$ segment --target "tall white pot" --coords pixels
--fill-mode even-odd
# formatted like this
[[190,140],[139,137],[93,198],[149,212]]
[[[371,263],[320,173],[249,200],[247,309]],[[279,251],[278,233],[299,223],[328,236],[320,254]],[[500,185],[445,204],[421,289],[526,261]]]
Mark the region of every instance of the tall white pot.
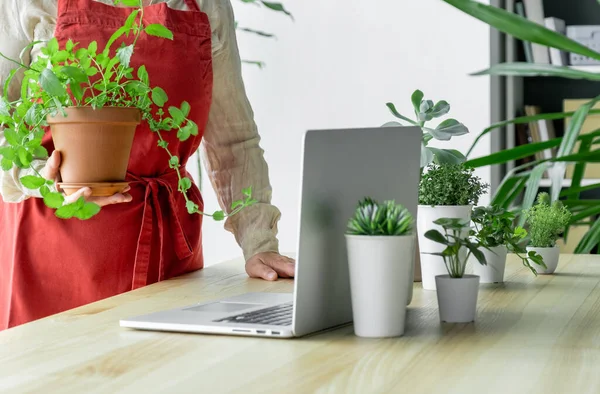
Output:
[[508,251],[506,246],[502,245],[488,249],[482,248],[480,250],[486,258],[487,265],[481,265],[473,255],[470,255],[469,259],[472,266],[474,275],[480,276],[480,283],[503,283],[507,256]]
[[349,266],[354,327],[356,335],[362,337],[394,337],[403,335],[405,327],[406,307],[412,297],[416,239],[414,235],[406,236],[362,236],[346,235]]
[[454,323],[467,323],[475,320],[477,302],[479,287],[479,277],[474,275],[466,275],[462,278],[452,278],[448,275],[441,275],[436,277],[437,287],[437,294],[439,309],[440,320],[443,322]]
[[[444,250],[444,246],[428,239],[423,235],[430,230],[437,230],[444,234],[443,228],[433,223],[436,220],[442,218],[456,218],[470,220],[471,216],[472,206],[429,206],[419,205],[418,209],[417,222],[418,239],[420,252],[421,277],[424,290],[436,290],[436,285],[435,276],[448,274],[442,257],[433,255],[430,253],[440,253]],[[467,251],[463,250],[464,255],[460,257],[465,258]]]
[[534,251],[538,253],[543,259],[546,269],[530,260],[529,259],[530,264],[536,271],[539,274],[545,275],[554,273],[558,265],[560,252],[560,249],[558,245],[554,245],[556,246],[548,248],[526,247],[527,251]]

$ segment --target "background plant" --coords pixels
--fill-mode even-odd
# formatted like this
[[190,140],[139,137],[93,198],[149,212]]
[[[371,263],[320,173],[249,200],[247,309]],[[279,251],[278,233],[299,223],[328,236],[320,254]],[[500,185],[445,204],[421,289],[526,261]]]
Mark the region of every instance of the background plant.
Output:
[[[533,206],[539,190],[539,184],[543,174],[547,169],[551,175],[551,201],[562,200],[573,213],[565,231],[567,234],[570,226],[590,226],[588,230],[575,249],[575,253],[588,253],[600,244],[600,200],[582,200],[580,196],[582,192],[600,188],[600,183],[587,186],[580,186],[587,162],[600,162],[599,149],[591,150],[600,136],[600,130],[580,136],[580,130],[588,115],[600,113],[592,108],[600,99],[600,94],[574,112],[562,112],[520,117],[494,124],[479,134],[468,153],[467,158],[483,136],[492,132],[501,132],[505,126],[512,124],[523,124],[540,120],[553,120],[571,118],[564,136],[548,141],[521,146],[493,153],[484,157],[468,159],[467,165],[475,168],[509,163],[547,149],[557,147],[556,157],[551,160],[537,160],[528,164],[516,167],[508,172],[494,193],[492,203],[507,208],[513,208],[516,212],[524,212]],[[510,12],[472,0],[442,0],[447,3],[500,31],[519,39],[600,60],[600,53],[557,33]],[[578,79],[593,81],[600,81],[600,73],[589,72],[558,66],[515,62],[498,64],[473,75],[515,76],[522,77],[548,77]],[[575,167],[570,187],[563,188],[566,163],[574,163]],[[524,224],[526,216],[520,213],[518,219],[520,225]],[[575,153],[575,145],[580,142],[579,149]]]
[[488,185],[482,182],[480,178],[474,175],[474,169],[465,167],[463,164],[430,164],[426,171],[421,178],[419,188],[419,204],[433,206],[455,206],[474,205],[478,203],[480,197],[487,191]]
[[537,200],[537,204],[532,207],[525,212],[530,234],[530,246],[544,248],[554,247],[558,239],[569,222],[572,213],[563,205],[561,201],[557,201],[551,202],[548,193],[540,193]]
[[[129,65],[139,38],[142,34],[173,40],[173,33],[163,25],[145,23],[142,0],[115,0],[115,5],[122,4],[134,8],[122,27],[115,31],[103,49],[94,41],[85,49],[70,39],[62,49],[55,38],[46,43],[37,60],[28,65],[23,64],[22,55],[27,50],[40,42],[34,42],[24,49],[19,60],[10,59],[0,53],[2,57],[17,65],[5,82],[3,94],[0,98],[0,121],[8,146],[0,148],[2,170],[8,171],[14,167],[30,168],[37,174],[19,179],[25,187],[39,191],[48,207],[55,209],[58,217],[66,219],[71,218],[88,219],[100,212],[100,207],[83,199],[71,204],[65,204],[64,196],[57,191],[53,181],[44,179],[32,165],[34,159],[45,159],[49,154],[41,144],[47,124],[47,116],[66,115],[64,108],[88,106],[96,109],[108,106],[137,108],[141,111],[143,119],[157,136],[157,145],[165,151],[170,168],[176,170],[179,177],[178,189],[184,196],[189,214],[200,214],[211,216],[216,220],[223,220],[226,215],[222,210],[209,215],[200,211],[198,205],[188,198],[187,192],[192,186],[192,180],[181,175],[179,157],[171,152],[163,133],[176,133],[179,140],[184,141],[198,134],[198,126],[188,118],[191,108],[185,101],[176,105],[167,105],[169,100],[167,94],[161,87],[152,85],[145,65],[135,69]],[[19,70],[25,70],[21,90],[21,96],[15,101],[8,101],[8,87]],[[254,202],[251,197],[251,188],[243,191],[244,199],[233,203],[231,216]],[[133,42],[128,45],[123,41],[113,52],[113,47],[119,39],[131,36]]]
[[[414,108],[415,120],[412,119],[399,113],[393,103],[387,103],[386,105],[395,117],[413,126],[420,126],[423,132],[421,155],[421,169],[433,162],[440,164],[446,163],[455,164],[463,163],[467,158],[460,152],[453,149],[440,149],[428,146],[429,142],[434,139],[441,141],[449,141],[452,137],[467,134],[469,131],[466,126],[455,119],[450,118],[443,121],[435,127],[426,126],[427,122],[440,118],[449,113],[450,109],[450,104],[444,100],[439,101],[435,103],[431,100],[425,100],[423,91],[417,90],[411,95],[411,101]],[[402,124],[398,122],[388,122],[383,126],[401,126]]]
[[[433,223],[442,227],[444,231],[444,235],[437,230],[430,230],[425,233],[425,237],[446,247],[443,252],[434,254],[442,257],[451,278],[462,278],[465,272],[467,261],[472,254],[480,264],[487,265],[486,257],[480,249],[481,247],[488,249],[477,240],[473,241],[470,235],[464,235],[470,232],[465,230],[469,227],[469,220],[453,218],[440,218]],[[464,248],[468,251],[466,254],[460,252]]]
[[524,265],[537,275],[537,271],[531,266],[530,261],[545,268],[546,267],[541,256],[533,251],[528,252],[524,246],[526,238],[528,234],[524,228],[514,225],[515,219],[515,214],[500,207],[494,206],[489,206],[485,207],[477,207],[473,209],[471,217],[473,228],[471,231],[471,236],[478,240],[481,245],[489,249],[500,246],[506,246],[509,252],[516,254],[521,260]]
[[413,218],[409,211],[401,205],[395,203],[395,201],[386,201],[381,204],[368,197],[359,202],[354,215],[349,221],[347,227],[347,234],[353,235],[376,236],[403,236],[413,233]]

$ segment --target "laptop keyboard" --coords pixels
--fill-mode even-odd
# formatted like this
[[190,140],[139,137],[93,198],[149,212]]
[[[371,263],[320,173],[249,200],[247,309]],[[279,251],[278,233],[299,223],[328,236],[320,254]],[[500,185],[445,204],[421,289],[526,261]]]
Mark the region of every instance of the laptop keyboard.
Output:
[[292,324],[293,310],[293,303],[283,304],[242,314],[231,316],[214,321],[217,322],[240,323],[252,324],[271,325],[287,326]]

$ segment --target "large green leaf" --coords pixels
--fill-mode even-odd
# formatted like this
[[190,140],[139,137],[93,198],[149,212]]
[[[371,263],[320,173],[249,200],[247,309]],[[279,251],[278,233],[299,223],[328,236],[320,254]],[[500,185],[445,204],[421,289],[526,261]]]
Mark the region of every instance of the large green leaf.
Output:
[[[588,164],[584,161],[576,163],[575,167],[573,172],[571,185],[569,189],[573,188],[574,189],[579,188],[585,172],[586,164]],[[590,151],[592,146],[593,138],[583,138],[580,144],[579,148],[578,153],[586,153]],[[579,198],[579,193],[573,192],[568,195],[572,198],[577,199]]]
[[66,94],[66,90],[64,86],[63,86],[58,78],[51,69],[46,68],[41,72],[39,80],[42,88],[49,94],[53,96],[62,96]]
[[537,76],[556,77],[572,79],[582,79],[592,81],[600,81],[600,73],[596,73],[578,70],[567,67],[543,64],[521,63],[504,63],[494,65],[488,69],[471,74],[474,75],[485,75],[508,76],[513,76],[530,77]]
[[462,153],[456,150],[452,149],[441,149],[430,147],[428,147],[435,156],[435,160],[437,164],[459,164],[465,162],[466,158]]
[[591,185],[575,187],[572,186],[568,189],[562,190],[559,196],[561,197],[565,197],[574,194],[578,194],[582,192],[583,192],[600,188],[600,183],[591,184]]
[[585,235],[584,235],[575,249],[574,254],[586,254],[591,252],[595,246],[599,244],[600,238],[600,218],[598,218]]
[[442,0],[447,3],[503,32],[511,35],[521,40],[535,43],[586,56],[595,59],[600,60],[600,53],[596,52],[591,49],[568,38],[564,35],[560,34],[503,9],[484,4],[473,0]]
[[489,155],[472,159],[467,161],[466,165],[470,167],[477,168],[485,166],[505,163],[523,158],[528,157],[540,151],[558,146],[563,138],[556,138],[548,141],[526,144],[528,145],[520,145],[513,148],[493,153]]
[[526,184],[526,188],[521,209],[522,211],[518,221],[518,226],[523,226],[525,222],[526,217],[523,212],[532,207],[536,199],[538,192],[539,188],[539,184],[544,173],[548,169],[548,164],[544,163],[541,163],[534,168],[531,172]]

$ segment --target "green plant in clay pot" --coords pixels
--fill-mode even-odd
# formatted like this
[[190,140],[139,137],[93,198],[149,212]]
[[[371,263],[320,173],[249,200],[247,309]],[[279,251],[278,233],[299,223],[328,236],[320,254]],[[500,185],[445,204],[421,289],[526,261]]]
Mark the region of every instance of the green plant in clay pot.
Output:
[[[353,216],[348,223],[346,236],[355,331],[356,335],[364,337],[386,337],[399,336],[404,333],[406,309],[412,298],[412,287],[415,258],[415,240],[413,216],[406,208],[392,201],[378,202],[370,198],[366,198],[359,202]],[[378,304],[378,309],[372,306]]]
[[513,253],[520,258],[523,264],[536,274],[534,266],[545,267],[541,256],[534,251],[526,251],[524,242],[528,234],[524,228],[515,225],[516,215],[502,207],[494,206],[481,206],[473,209],[471,216],[472,224],[471,235],[485,248],[481,250],[486,257],[487,265],[481,265],[472,260],[474,273],[480,277],[480,283],[500,283],[504,282],[504,276],[507,254]]
[[540,193],[537,199],[537,203],[525,212],[526,218],[526,223],[528,224],[530,239],[527,249],[530,253],[533,251],[541,255],[544,263],[544,266],[533,266],[539,274],[550,274],[554,273],[558,265],[560,250],[557,241],[563,233],[571,218],[572,214],[559,200],[551,202],[548,193]]
[[441,218],[455,218],[469,221],[473,205],[477,204],[481,196],[487,191],[488,185],[483,182],[474,174],[474,170],[466,167],[462,164],[430,164],[421,178],[419,189],[419,202],[417,222],[418,240],[420,250],[421,274],[424,290],[435,290],[435,276],[444,273],[446,269],[441,258],[434,254],[441,252],[443,248],[440,244],[432,241],[425,237],[426,232],[434,229],[442,232],[441,227],[434,222]]
[[[100,206],[82,199],[66,204],[64,193],[68,195],[85,186],[91,187],[93,196],[107,196],[125,190],[127,166],[136,128],[143,121],[156,136],[157,149],[163,149],[170,168],[177,173],[179,190],[185,197],[187,211],[191,214],[203,214],[221,220],[254,203],[250,188],[243,191],[244,199],[234,202],[230,214],[219,211],[209,214],[202,212],[197,204],[187,196],[193,181],[182,171],[179,157],[172,153],[164,136],[168,133],[175,133],[178,140],[185,141],[198,134],[198,125],[188,118],[191,108],[188,102],[170,104],[167,92],[151,83],[151,77],[143,64],[135,69],[131,64],[138,39],[143,35],[153,36],[157,39],[173,40],[173,33],[162,24],[150,24],[145,21],[142,0],[115,0],[115,4],[133,7],[123,26],[116,30],[103,48],[95,41],[84,47],[70,40],[61,48],[56,38],[46,42],[39,57],[28,66],[20,59],[10,59],[0,53],[2,57],[17,65],[5,82],[0,100],[0,125],[7,143],[0,151],[2,170],[8,171],[15,167],[32,169],[35,175],[23,177],[19,180],[26,188],[38,191],[49,208],[55,209],[57,217],[88,219],[99,213]],[[45,179],[33,165],[36,159],[46,159],[49,151],[41,144],[49,125],[54,145],[63,157],[60,172],[63,183],[58,186],[53,179]],[[8,101],[8,89],[16,74],[24,70],[20,99]],[[33,41],[21,54],[40,43]]]
[[434,223],[442,229],[443,233],[435,229],[429,230],[424,234],[426,238],[440,245],[443,249],[435,255],[443,259],[446,273],[435,276],[440,318],[442,322],[463,323],[475,321],[477,298],[480,278],[476,275],[465,275],[468,258],[472,255],[480,265],[487,265],[486,256],[481,249],[487,249],[475,238],[470,235],[469,220],[456,218],[439,218]]

